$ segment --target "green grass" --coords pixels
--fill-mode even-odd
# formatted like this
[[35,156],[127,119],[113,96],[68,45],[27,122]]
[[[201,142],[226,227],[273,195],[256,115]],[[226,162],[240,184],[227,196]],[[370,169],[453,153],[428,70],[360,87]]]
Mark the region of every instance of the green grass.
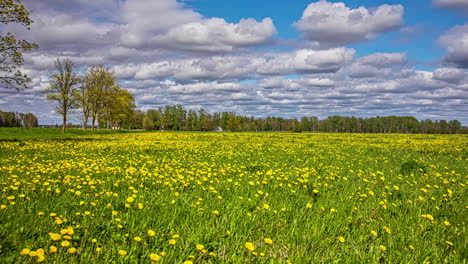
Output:
[[[81,134],[75,130],[65,137],[81,140],[56,140],[60,135],[37,130],[19,138],[22,142],[0,141],[0,182],[2,186],[0,197],[0,263],[35,263],[38,257],[19,255],[23,247],[31,250],[44,249],[45,263],[150,263],[149,254],[161,254],[161,263],[182,263],[190,258],[195,263],[352,263],[465,263],[468,258],[467,221],[468,217],[467,168],[468,137],[464,135],[403,135],[252,133],[181,133],[162,132]],[[59,233],[69,225],[75,232],[69,237],[54,242],[48,233]],[[245,246],[250,241],[256,248],[251,252]],[[59,252],[49,253],[49,246],[56,246]],[[72,244],[67,247],[59,246],[65,239]],[[206,252],[196,249],[197,244],[203,245]],[[75,253],[67,253],[69,247],[77,248]],[[274,241],[271,245],[264,242],[265,237]],[[120,256],[118,250],[125,250],[128,255]],[[149,236],[147,230],[155,230],[155,236]],[[171,239],[176,241],[175,245],[168,244]]]

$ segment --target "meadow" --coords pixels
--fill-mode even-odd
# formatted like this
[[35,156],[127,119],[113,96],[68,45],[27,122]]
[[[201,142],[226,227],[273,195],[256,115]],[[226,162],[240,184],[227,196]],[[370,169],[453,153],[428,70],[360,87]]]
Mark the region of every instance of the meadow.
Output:
[[94,133],[70,132],[64,136],[44,130],[0,130],[0,263],[327,263],[467,263],[468,255],[468,135],[262,133],[208,133],[184,132]]

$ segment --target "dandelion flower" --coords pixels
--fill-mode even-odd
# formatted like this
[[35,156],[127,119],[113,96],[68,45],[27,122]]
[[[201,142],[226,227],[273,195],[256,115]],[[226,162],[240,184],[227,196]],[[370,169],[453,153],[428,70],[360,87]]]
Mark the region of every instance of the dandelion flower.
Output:
[[151,230],[148,230],[147,232],[148,236],[152,237],[155,236],[155,231]]
[[176,244],[176,240],[175,239],[171,239],[168,241],[169,245],[175,245]]
[[345,241],[345,238],[340,236],[339,238],[338,236],[338,240],[342,243],[346,242]]
[[380,245],[379,247],[382,251],[386,251],[387,249],[384,245]]
[[271,245],[273,243],[272,239],[268,238],[265,238],[264,241],[265,243]]
[[123,256],[127,255],[127,251],[123,250],[119,250],[118,253],[118,254]]
[[152,262],[153,261],[158,261],[162,258],[157,254],[150,254],[149,256]]
[[254,251],[255,249],[255,245],[254,247],[253,243],[249,242],[247,242],[246,241],[245,246],[249,251]]

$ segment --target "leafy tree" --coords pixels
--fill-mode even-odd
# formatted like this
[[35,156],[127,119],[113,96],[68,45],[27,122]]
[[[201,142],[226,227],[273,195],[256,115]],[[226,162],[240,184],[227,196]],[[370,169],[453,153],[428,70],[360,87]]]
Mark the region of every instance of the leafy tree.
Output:
[[63,60],[57,59],[55,62],[55,66],[56,72],[52,75],[49,88],[43,91],[47,94],[47,99],[56,103],[55,111],[62,115],[62,133],[64,133],[66,126],[67,119],[69,112],[77,106],[76,89],[76,85],[80,83],[80,79],[77,72],[74,72],[74,66],[71,60],[67,59]]
[[[13,88],[20,90],[27,87],[27,83],[31,82],[31,80],[27,75],[22,73],[18,68],[24,64],[24,60],[22,52],[38,48],[37,44],[27,42],[26,40],[17,40],[13,34],[9,32],[5,34],[1,31],[0,36],[0,84],[7,88]],[[17,23],[25,27],[29,30],[29,25],[33,22],[29,17],[31,12],[25,9],[20,0],[0,0],[0,23],[4,24]]]

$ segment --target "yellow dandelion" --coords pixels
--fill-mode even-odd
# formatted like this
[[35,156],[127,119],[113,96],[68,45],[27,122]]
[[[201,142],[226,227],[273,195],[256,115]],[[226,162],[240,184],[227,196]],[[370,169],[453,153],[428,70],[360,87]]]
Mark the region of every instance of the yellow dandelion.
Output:
[[341,236],[337,238],[339,239],[338,240],[342,243],[346,242],[345,241],[345,238]]
[[376,237],[378,235],[376,231],[373,230],[370,232],[372,236]]
[[57,247],[53,246],[50,246],[49,249],[49,253],[56,253],[58,251]]
[[152,262],[153,261],[160,261],[161,259],[161,257],[157,254],[150,254],[149,256]]
[[147,232],[148,236],[152,237],[155,236],[155,231],[151,230],[148,230]]
[[72,247],[68,249],[68,253],[75,253],[76,252],[76,248]]
[[22,249],[22,251],[20,253],[20,255],[28,255],[30,253],[30,249],[26,248]]
[[176,240],[175,239],[171,239],[168,241],[169,245],[175,245],[176,244]]
[[264,241],[265,243],[270,245],[274,243],[273,242],[272,239],[268,238],[265,238]]
[[380,245],[379,247],[382,251],[386,251],[387,249],[384,245]]
[[70,246],[70,242],[68,241],[62,241],[61,244],[61,246],[66,247]]
[[204,248],[204,246],[200,244],[197,244],[196,247],[197,250],[203,250]]
[[246,248],[250,251],[254,251],[255,249],[255,248],[254,244],[250,242],[246,242],[245,245]]
[[118,254],[123,256],[127,255],[127,251],[123,250],[119,250],[118,253]]

